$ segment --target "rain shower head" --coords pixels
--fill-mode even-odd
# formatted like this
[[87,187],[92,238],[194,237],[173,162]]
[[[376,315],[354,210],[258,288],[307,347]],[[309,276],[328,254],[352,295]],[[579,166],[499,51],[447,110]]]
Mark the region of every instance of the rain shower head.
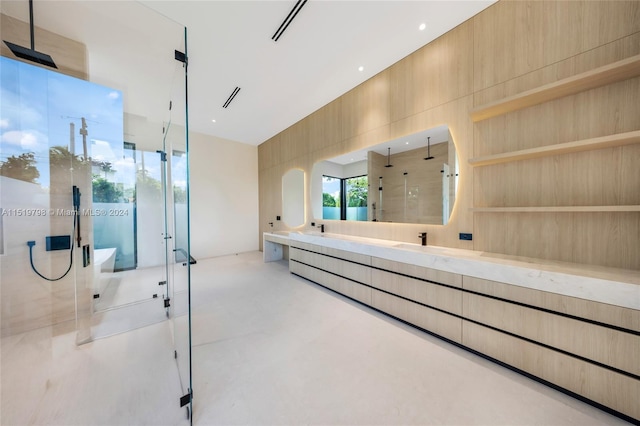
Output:
[[8,41],[4,40],[4,42],[9,48],[16,57],[34,62],[57,69],[57,67],[50,55],[45,54],[32,49],[17,45]]
[[3,40],[4,42],[16,57],[41,64],[53,68],[57,68],[51,56],[35,50],[33,10],[33,0],[29,0],[30,38],[31,46],[28,48]]

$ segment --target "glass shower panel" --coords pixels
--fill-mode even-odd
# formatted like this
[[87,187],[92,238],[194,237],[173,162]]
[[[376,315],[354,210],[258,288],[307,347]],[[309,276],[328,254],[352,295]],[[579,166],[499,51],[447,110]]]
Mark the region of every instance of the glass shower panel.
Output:
[[[181,406],[185,407],[187,417],[192,421],[191,354],[190,311],[190,267],[197,262],[191,255],[189,233],[189,179],[187,113],[186,102],[187,98],[186,85],[186,62],[177,62],[175,66],[175,78],[172,86],[170,119],[166,126],[164,151],[168,161],[167,198],[170,202],[168,213],[173,246],[169,258],[170,290],[171,304],[170,311],[173,324],[175,355],[182,391]],[[186,29],[182,46],[176,53],[176,57],[186,53]]]
[[[52,37],[65,45],[52,54],[57,70],[2,57],[0,67],[2,95],[0,125],[0,289],[2,346],[0,388],[12,391],[0,393],[3,424],[68,424],[117,423],[118,413],[126,408],[131,424],[189,423],[181,408],[185,394],[190,394],[189,266],[175,257],[177,247],[189,254],[188,209],[186,70],[183,62],[176,60],[176,51],[186,53],[185,27],[137,2],[50,2],[34,2],[42,37]],[[168,344],[150,360],[138,360],[139,353],[130,353],[126,363],[113,361],[107,356],[81,356],[101,345],[78,345],[145,327],[154,323],[174,344]],[[171,405],[180,416],[157,416],[155,407],[98,407],[86,402],[86,394],[98,399],[103,391],[93,380],[109,371],[109,383],[127,383],[118,387],[118,401],[139,401],[136,391],[159,397],[171,393]],[[1,2],[1,12],[27,26],[28,17],[15,2]],[[126,364],[167,361],[167,368],[126,373]],[[167,129],[167,106],[172,108],[172,129]],[[11,39],[11,29],[2,25],[3,38]],[[175,148],[165,146],[167,134]],[[173,150],[183,152],[173,162]],[[178,368],[174,368],[174,353],[178,353]],[[141,386],[152,381],[161,386]]]

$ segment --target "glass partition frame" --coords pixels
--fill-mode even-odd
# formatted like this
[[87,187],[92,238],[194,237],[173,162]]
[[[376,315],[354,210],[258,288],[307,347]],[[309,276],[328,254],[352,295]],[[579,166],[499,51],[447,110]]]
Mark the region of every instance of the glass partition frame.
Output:
[[[64,53],[49,51],[59,67],[58,71],[19,61],[23,65],[54,74],[38,93],[38,102],[45,105],[40,118],[46,130],[30,133],[35,127],[11,128],[7,117],[18,115],[11,123],[27,123],[29,108],[13,107],[3,89],[0,164],[29,153],[34,144],[42,145],[31,160],[41,179],[22,180],[8,175],[9,166],[3,167],[0,208],[17,214],[0,216],[0,286],[2,310],[1,388],[14,390],[1,393],[2,419],[9,424],[46,423],[85,424],[117,418],[125,407],[112,405],[107,409],[82,403],[86,385],[105,366],[113,370],[115,379],[127,384],[118,390],[119,401],[145,380],[117,376],[120,366],[91,364],[68,365],[83,344],[100,339],[110,339],[134,329],[165,321],[169,324],[174,349],[153,357],[176,359],[179,386],[172,371],[149,371],[145,373],[159,377],[174,402],[162,405],[175,407],[176,418],[158,417],[155,407],[126,407],[134,423],[156,423],[189,424],[191,419],[190,261],[185,263],[175,257],[177,240],[189,260],[187,63],[176,59],[176,51],[187,55],[186,27],[137,2],[36,2],[37,25],[54,34],[84,43],[87,54],[86,82],[108,89],[106,100],[122,102],[120,137],[101,136],[98,129],[108,121],[97,113],[104,109],[104,105],[78,112],[53,108],[60,103],[54,96],[59,72],[66,73]],[[100,306],[112,292],[118,298],[124,287],[124,274],[107,265],[125,249],[114,246],[110,256],[95,249],[95,227],[102,227],[98,219],[131,215],[140,205],[140,178],[127,187],[111,175],[128,170],[148,177],[152,188],[156,181],[163,196],[148,207],[158,213],[159,220],[145,230],[135,226],[127,227],[127,244],[137,249],[139,268],[127,266],[123,272],[139,273],[149,290],[142,298]],[[92,201],[96,195],[92,171],[97,161],[111,162],[112,170],[102,170],[108,190],[125,190],[104,204]],[[0,12],[24,23],[28,21],[18,2],[3,2]],[[184,174],[172,168],[171,151],[184,151]],[[137,164],[133,157],[121,154],[126,141],[136,146],[135,154],[149,161]],[[58,278],[72,260],[68,274],[55,283],[38,277],[29,265],[29,250],[33,264],[43,277]],[[36,83],[31,79],[17,98],[23,105]],[[164,179],[160,174],[160,160],[154,165],[150,158],[168,156]],[[179,176],[185,197],[175,197],[174,185]],[[9,66],[2,66],[2,86],[11,78]],[[141,353],[131,353],[131,362],[148,362]],[[83,25],[72,30],[67,17],[82,20]],[[139,211],[132,224],[150,223]],[[75,394],[78,398],[56,400],[64,392]],[[12,41],[7,27],[3,27],[2,38]],[[140,32],[140,18],[144,18],[146,31]],[[127,52],[137,48],[135,61]],[[140,102],[147,98],[152,101],[144,107]],[[84,91],[65,95],[86,96]],[[11,283],[21,283],[22,288],[14,288]],[[47,243],[58,250],[46,250]],[[137,73],[144,78],[131,78]],[[108,150],[113,156],[103,157]]]

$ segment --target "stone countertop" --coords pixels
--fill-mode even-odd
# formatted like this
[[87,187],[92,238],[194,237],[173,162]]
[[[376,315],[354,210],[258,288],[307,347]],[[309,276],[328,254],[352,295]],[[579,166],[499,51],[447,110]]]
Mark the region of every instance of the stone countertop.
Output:
[[[575,264],[501,255],[497,254],[468,250],[434,246],[422,246],[415,244],[337,234],[313,232],[289,232],[287,244],[294,241],[309,243],[399,262],[411,264],[454,273],[554,293],[600,302],[633,309],[640,310],[640,271],[635,271]],[[273,234],[278,238],[284,235]]]

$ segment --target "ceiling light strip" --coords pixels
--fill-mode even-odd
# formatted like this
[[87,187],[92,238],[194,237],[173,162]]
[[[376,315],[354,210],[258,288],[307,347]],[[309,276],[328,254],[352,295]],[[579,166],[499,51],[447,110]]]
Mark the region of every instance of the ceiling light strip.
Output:
[[272,35],[272,40],[277,42],[287,28],[305,4],[306,4],[307,0],[298,0],[294,6],[273,36]]
[[239,86],[238,88],[237,86],[233,91],[232,93],[226,101],[223,106],[223,108],[227,108],[232,101],[240,90]]

